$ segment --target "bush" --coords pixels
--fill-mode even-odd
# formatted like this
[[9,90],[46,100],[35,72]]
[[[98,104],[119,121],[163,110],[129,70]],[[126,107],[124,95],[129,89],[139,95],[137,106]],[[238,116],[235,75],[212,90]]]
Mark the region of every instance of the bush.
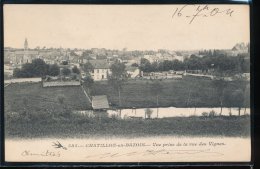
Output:
[[70,75],[71,74],[71,70],[67,68],[63,68],[62,70],[62,74],[66,76]]
[[202,115],[204,117],[208,117],[209,115],[209,113],[205,112],[203,112]]
[[210,110],[209,117],[214,117],[218,114],[213,110],[211,112]]
[[80,72],[78,68],[76,67],[78,66],[74,66],[72,69],[72,72],[76,74],[79,74]]

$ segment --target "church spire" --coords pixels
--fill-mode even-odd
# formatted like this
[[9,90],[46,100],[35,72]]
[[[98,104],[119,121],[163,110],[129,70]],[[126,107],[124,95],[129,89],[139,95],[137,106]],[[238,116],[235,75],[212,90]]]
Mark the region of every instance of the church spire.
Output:
[[25,39],[24,46],[24,50],[27,50],[28,48],[28,42],[26,37]]

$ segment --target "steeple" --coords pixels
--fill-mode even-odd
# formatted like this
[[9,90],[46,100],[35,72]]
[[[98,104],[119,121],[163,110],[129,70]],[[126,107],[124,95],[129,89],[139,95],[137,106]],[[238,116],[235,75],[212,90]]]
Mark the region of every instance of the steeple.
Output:
[[28,42],[26,37],[25,39],[24,46],[24,50],[27,50],[28,48]]

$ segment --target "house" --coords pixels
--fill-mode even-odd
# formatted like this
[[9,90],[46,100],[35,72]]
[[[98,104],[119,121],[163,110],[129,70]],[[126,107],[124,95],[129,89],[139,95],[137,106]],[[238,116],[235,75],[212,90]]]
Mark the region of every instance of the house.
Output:
[[108,60],[89,60],[89,64],[90,63],[92,64],[94,69],[90,72],[91,75],[94,81],[106,80],[108,79],[108,75],[112,72],[110,72],[110,67],[107,61]]
[[140,74],[140,69],[137,67],[128,66],[127,65],[126,70],[128,77],[133,78],[135,78],[139,76]]

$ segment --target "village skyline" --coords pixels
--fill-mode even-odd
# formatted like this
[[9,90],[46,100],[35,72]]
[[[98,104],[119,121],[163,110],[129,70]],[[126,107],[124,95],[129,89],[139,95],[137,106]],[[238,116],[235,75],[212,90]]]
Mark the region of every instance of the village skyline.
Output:
[[[36,44],[34,45],[28,44],[28,49],[31,50],[37,50],[58,49],[77,50],[85,50],[98,49],[102,49],[114,51],[158,51],[162,50],[171,51],[190,51],[209,50],[229,50],[235,47],[235,46],[239,46],[243,48],[243,46],[247,48],[250,48],[250,42],[246,41],[248,42],[235,42],[231,47],[221,48],[206,48],[188,49],[167,49],[163,48],[153,49],[142,49],[144,50],[138,49],[129,49],[127,46],[122,48],[114,49],[102,47],[88,47],[84,48],[70,47],[65,47],[61,46],[57,47],[51,46],[46,45],[40,46]],[[24,49],[24,41],[27,40],[31,42],[31,40],[26,37],[21,41],[21,43],[19,47],[8,46],[4,46],[4,48],[5,50],[10,49],[17,50]],[[242,49],[237,49],[240,50]],[[34,47],[31,47],[32,46]]]

